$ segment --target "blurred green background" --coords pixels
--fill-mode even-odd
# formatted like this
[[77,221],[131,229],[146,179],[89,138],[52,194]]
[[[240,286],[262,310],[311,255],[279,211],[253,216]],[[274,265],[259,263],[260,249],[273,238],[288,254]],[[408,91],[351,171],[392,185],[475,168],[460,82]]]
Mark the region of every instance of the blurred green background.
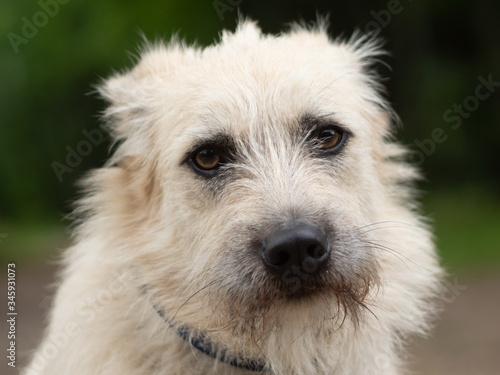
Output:
[[59,179],[53,169],[54,162],[64,164],[68,154],[87,138],[82,131],[97,128],[104,103],[91,91],[100,78],[132,66],[131,55],[136,52],[143,32],[148,39],[168,38],[175,32],[188,41],[204,45],[212,42],[223,28],[233,29],[239,12],[257,20],[265,32],[277,33],[289,22],[300,19],[311,22],[318,14],[329,14],[332,36],[350,35],[356,27],[364,31],[378,29],[392,55],[385,60],[393,70],[380,66],[380,71],[387,79],[389,97],[405,126],[398,136],[415,151],[414,161],[422,167],[428,179],[419,185],[423,192],[424,210],[435,222],[437,240],[445,265],[453,272],[473,272],[500,268],[500,125],[500,68],[500,2],[492,0],[464,1],[401,0],[360,2],[223,0],[219,1],[123,1],[43,0],[39,1],[1,1],[0,6],[0,115],[0,260],[35,262],[44,259],[67,244],[64,215],[70,212],[71,203],[77,196],[74,182],[90,169],[102,165],[108,155],[109,139],[96,146]]

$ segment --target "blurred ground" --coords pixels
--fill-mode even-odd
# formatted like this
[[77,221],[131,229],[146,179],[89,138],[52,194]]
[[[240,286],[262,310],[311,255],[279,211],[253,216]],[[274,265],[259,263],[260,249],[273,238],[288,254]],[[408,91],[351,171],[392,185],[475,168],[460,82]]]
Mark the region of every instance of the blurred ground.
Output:
[[499,290],[500,282],[500,276],[497,272],[486,275],[465,276],[456,278],[459,284],[468,287],[461,292],[454,301],[447,304],[444,312],[436,327],[431,338],[417,342],[412,350],[414,357],[414,368],[417,374],[428,375],[500,375],[500,294]]
[[[50,306],[50,299],[53,294],[53,289],[48,286],[53,283],[55,271],[57,269],[55,265],[16,265],[16,306],[18,314],[16,327],[17,371],[7,366],[3,357],[0,369],[0,373],[5,375],[18,374],[20,369],[27,361],[30,357],[34,348],[41,339],[47,313]],[[7,325],[5,321],[2,324],[2,332],[5,332],[3,328]],[[4,334],[2,334],[2,343],[5,343],[4,338]],[[6,297],[2,297],[3,302]]]
[[[445,310],[431,338],[419,341],[411,348],[413,369],[417,375],[498,375],[500,371],[500,295],[499,291],[500,275],[495,273],[490,274],[458,277],[456,283],[460,285],[456,298],[445,305]],[[17,281],[18,309],[19,313],[17,327],[18,363],[19,367],[26,362],[42,335],[43,321],[49,306],[52,289],[47,286],[53,282],[56,267],[52,265],[27,265],[18,267]],[[19,373],[5,366],[5,361],[2,361],[2,374],[9,375]]]

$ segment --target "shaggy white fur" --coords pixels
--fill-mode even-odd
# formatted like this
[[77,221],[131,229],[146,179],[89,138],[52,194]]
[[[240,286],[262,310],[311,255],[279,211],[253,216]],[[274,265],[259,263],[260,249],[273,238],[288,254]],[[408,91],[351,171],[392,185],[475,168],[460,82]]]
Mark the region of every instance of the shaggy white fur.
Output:
[[[177,334],[171,324],[203,332],[213,344],[237,356],[264,361],[266,375],[402,375],[403,346],[409,336],[426,332],[441,274],[429,230],[416,212],[411,183],[418,173],[404,162],[405,149],[393,141],[391,133],[396,118],[384,98],[372,65],[382,53],[377,42],[358,34],[348,41],[331,41],[322,26],[311,29],[300,27],[278,36],[263,35],[253,22],[244,21],[234,33],[223,32],[220,43],[201,49],[175,41],[146,47],[136,68],[106,80],[98,90],[111,103],[105,118],[118,147],[109,164],[91,174],[85,181],[86,195],[77,209],[79,219],[74,246],[67,250],[47,333],[25,374],[147,375],[244,374],[252,372],[223,363],[193,348]],[[253,245],[289,220],[305,220],[323,225],[333,244],[332,258],[324,277],[300,298],[291,298],[283,282],[268,273]],[[216,177],[202,176],[192,164],[193,151],[215,144],[229,149],[233,159],[225,163]],[[341,129],[348,141],[337,155],[320,155],[314,137],[318,129]],[[157,313],[161,308],[171,325]]]

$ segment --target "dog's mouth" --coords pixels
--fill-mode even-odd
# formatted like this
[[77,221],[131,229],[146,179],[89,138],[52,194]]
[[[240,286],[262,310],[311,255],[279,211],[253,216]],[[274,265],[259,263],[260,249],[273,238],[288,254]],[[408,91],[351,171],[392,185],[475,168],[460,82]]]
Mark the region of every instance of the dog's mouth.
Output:
[[341,325],[347,319],[355,325],[359,324],[365,311],[369,309],[370,304],[367,299],[371,289],[375,288],[377,283],[376,274],[369,271],[350,273],[345,270],[337,270],[326,265],[325,271],[321,275],[307,276],[293,275],[297,280],[288,283],[276,275],[268,275],[259,281],[251,280],[252,274],[241,275],[246,287],[231,284],[228,288],[219,289],[222,294],[216,298],[225,298],[224,303],[220,305],[225,310],[223,314],[228,317],[228,329],[236,333],[243,333],[252,336],[256,335],[255,340],[261,340],[259,336],[272,331],[288,324],[282,320],[281,314],[286,311],[289,316],[302,316],[297,321],[297,325],[307,327],[315,322],[330,321],[332,325]]
[[314,305],[316,299],[328,299],[337,301],[338,305],[346,312],[350,312],[354,317],[358,308],[364,306],[364,301],[370,290],[376,282],[376,274],[367,270],[361,270],[358,272],[352,273],[347,270],[338,269],[333,262],[324,266],[324,270],[319,274],[310,274],[299,269],[289,273],[285,277],[269,282],[271,290],[274,290],[273,300],[279,300],[285,303],[290,302]]

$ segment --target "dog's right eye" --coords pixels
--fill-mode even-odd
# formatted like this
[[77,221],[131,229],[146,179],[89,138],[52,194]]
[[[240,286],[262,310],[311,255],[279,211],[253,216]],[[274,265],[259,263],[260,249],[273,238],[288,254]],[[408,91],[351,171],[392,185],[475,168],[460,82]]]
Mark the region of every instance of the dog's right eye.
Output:
[[325,127],[320,128],[311,134],[317,154],[327,156],[340,152],[346,142],[349,132],[344,130],[340,127],[336,125],[330,125]]
[[192,162],[197,169],[203,172],[209,172],[214,171],[220,167],[223,163],[224,159],[221,151],[216,148],[208,147],[199,150],[195,152],[192,158]]
[[342,139],[342,133],[336,129],[332,129],[328,128],[329,129],[324,129],[319,132],[318,137],[318,148],[322,150],[330,150],[336,147],[341,143]]

